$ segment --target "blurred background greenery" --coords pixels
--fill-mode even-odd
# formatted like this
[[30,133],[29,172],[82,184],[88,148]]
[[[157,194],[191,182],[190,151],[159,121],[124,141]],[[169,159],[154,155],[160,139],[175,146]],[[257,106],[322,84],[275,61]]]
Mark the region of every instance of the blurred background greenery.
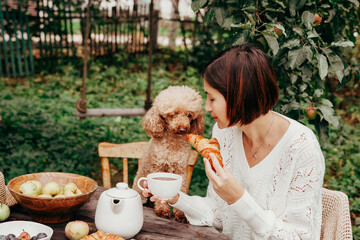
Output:
[[[249,41],[263,48],[273,61],[281,90],[280,100],[275,110],[299,121],[311,128],[318,136],[326,161],[325,187],[346,193],[349,198],[354,239],[360,239],[360,169],[360,132],[359,79],[360,39],[355,33],[359,33],[359,1],[260,1],[260,5],[254,5],[254,1],[213,1],[193,0],[193,8],[199,18],[199,9],[206,8],[201,17],[205,27],[196,30],[189,28],[177,32],[179,38],[186,36],[193,39],[191,44],[173,49],[158,46],[154,51],[152,62],[152,97],[170,85],[186,85],[198,90],[205,100],[200,71],[209,58],[224,47]],[[67,65],[63,61],[50,71],[36,64],[36,75],[18,78],[0,78],[0,169],[4,174],[7,182],[14,177],[28,173],[49,171],[70,172],[92,177],[101,185],[101,168],[96,146],[103,141],[117,143],[149,140],[140,124],[141,117],[91,117],[80,119],[76,116],[75,102],[81,98],[83,62],[81,58],[72,58]],[[104,59],[90,59],[86,84],[87,108],[142,108],[146,97],[148,61],[146,54],[127,54],[123,50]],[[195,167],[189,193],[204,196],[208,182],[201,158]],[[122,180],[120,160],[110,158],[112,184]],[[206,114],[205,137],[211,137],[211,129],[214,123],[210,115]],[[134,179],[138,161],[130,159],[129,166],[130,183]],[[310,117],[305,110],[310,106],[315,106],[315,118]],[[159,36],[169,34],[169,29],[160,26]],[[322,22],[314,24],[316,14],[322,16]],[[81,32],[81,26],[79,22],[73,26],[77,33]]]

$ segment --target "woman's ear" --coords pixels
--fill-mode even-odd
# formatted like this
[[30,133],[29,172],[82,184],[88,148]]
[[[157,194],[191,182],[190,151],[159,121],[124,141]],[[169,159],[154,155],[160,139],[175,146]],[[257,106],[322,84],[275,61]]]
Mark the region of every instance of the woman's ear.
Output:
[[164,121],[161,117],[158,111],[156,111],[152,106],[147,112],[143,118],[141,122],[143,127],[146,132],[148,136],[153,137],[159,137],[163,136],[164,130],[165,132],[166,125]]
[[191,133],[197,134],[198,135],[202,135],[205,127],[204,124],[204,113],[202,113],[198,115],[197,118],[192,121],[191,126]]

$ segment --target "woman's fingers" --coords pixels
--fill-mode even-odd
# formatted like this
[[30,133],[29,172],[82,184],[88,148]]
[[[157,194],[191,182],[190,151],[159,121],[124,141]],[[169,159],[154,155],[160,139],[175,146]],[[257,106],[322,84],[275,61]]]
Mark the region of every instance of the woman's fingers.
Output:
[[143,184],[144,184],[144,190],[142,190],[142,194],[144,197],[148,197],[152,196],[152,195],[149,190],[148,188],[148,184],[146,180],[145,180]]
[[158,196],[156,195],[154,195],[150,197],[150,201],[155,202],[157,199],[158,201]]
[[209,159],[205,158],[203,158],[205,168],[206,174],[209,179],[213,179],[216,178],[216,174],[213,170],[210,163]]
[[212,153],[209,154],[209,155],[212,161],[212,164],[216,172],[217,177],[218,176],[224,173],[225,173],[223,168],[221,166],[218,160],[214,154]]
[[145,189],[142,191],[142,195],[145,197],[149,197],[152,196],[152,195],[149,190],[150,189],[145,188],[147,189]]

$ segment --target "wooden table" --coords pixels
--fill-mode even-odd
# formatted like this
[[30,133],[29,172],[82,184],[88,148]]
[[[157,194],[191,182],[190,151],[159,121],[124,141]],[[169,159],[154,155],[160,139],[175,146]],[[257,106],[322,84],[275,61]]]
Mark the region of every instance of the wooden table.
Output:
[[[144,223],[142,229],[133,239],[140,240],[150,239],[159,240],[186,239],[206,239],[212,240],[230,239],[220,233],[215,229],[211,227],[193,226],[194,225],[180,223],[173,219],[167,219],[156,216],[153,209],[148,207],[144,207]],[[94,221],[96,206],[101,193],[106,189],[103,187],[98,187],[97,191],[94,194],[89,201],[76,211],[71,221],[78,220],[82,220],[88,223],[90,227],[90,233],[97,231]],[[18,204],[11,207],[11,215],[7,221],[18,220],[25,220],[32,221],[31,216]],[[54,232],[52,240],[65,240],[67,239],[64,232],[67,222],[63,223],[55,224],[45,224],[53,228]]]

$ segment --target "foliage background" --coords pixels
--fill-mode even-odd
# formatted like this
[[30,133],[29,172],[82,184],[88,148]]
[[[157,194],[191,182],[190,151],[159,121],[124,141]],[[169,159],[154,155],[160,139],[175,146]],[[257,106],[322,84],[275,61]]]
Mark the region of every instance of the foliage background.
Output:
[[[97,144],[102,141],[117,142],[144,141],[148,139],[140,124],[141,117],[87,118],[80,120],[75,116],[75,101],[80,98],[81,74],[78,66],[74,64],[64,67],[54,74],[40,74],[34,77],[23,79],[0,79],[0,115],[2,119],[0,126],[0,169],[4,174],[7,181],[19,175],[35,172],[52,171],[73,172],[94,178],[101,184],[101,171],[100,160],[97,154]],[[326,159],[326,173],[324,186],[333,189],[343,191],[349,196],[353,225],[354,236],[360,237],[359,219],[360,203],[359,199],[360,177],[359,169],[360,155],[358,148],[360,141],[360,132],[359,123],[360,110],[353,92],[348,90],[334,92],[334,103],[338,113],[342,117],[338,128],[330,126],[328,140],[320,142]],[[129,59],[127,68],[106,66],[99,62],[93,63],[90,68],[87,97],[89,108],[98,107],[142,107],[145,99],[146,79],[147,73],[143,63],[146,59],[135,59]],[[182,53],[160,52],[154,59],[153,84],[153,96],[166,87],[172,85],[187,85],[199,91],[205,100],[202,89],[202,79],[198,70],[191,67],[185,67],[184,60],[176,57]],[[200,159],[194,169],[193,178],[190,189],[190,194],[197,194],[204,197],[208,181],[205,175],[202,162]],[[112,184],[122,180],[121,171],[121,163],[115,159],[111,159]],[[210,138],[213,119],[206,113],[206,129],[204,135]],[[129,160],[130,182],[134,176],[137,168],[135,160]],[[309,123],[309,119],[304,116],[299,120],[315,130],[313,124]],[[123,62],[123,56],[119,56],[115,66]],[[349,108],[353,108],[352,115],[347,114]],[[173,60],[178,63],[175,69],[172,64]],[[168,61],[162,59],[173,59]]]
[[[305,124],[318,134],[326,162],[325,187],[345,192],[349,197],[354,239],[360,239],[360,202],[359,198],[360,180],[360,155],[358,147],[360,143],[359,70],[359,42],[354,52],[351,47],[356,40],[352,32],[359,29],[359,4],[357,0],[341,1],[306,1],[302,0],[272,1],[239,1],[227,0],[219,1],[193,0],[194,11],[205,7],[204,21],[212,27],[193,43],[192,48],[185,51],[174,52],[162,49],[153,57],[152,92],[153,97],[161,90],[171,85],[187,85],[197,90],[202,94],[202,81],[199,71],[212,55],[227,46],[249,41],[263,48],[274,62],[281,90],[280,102],[275,109]],[[75,103],[81,94],[81,62],[74,61],[71,65],[62,67],[54,74],[43,72],[33,77],[21,79],[0,78],[0,115],[2,119],[0,126],[0,169],[4,174],[7,182],[14,177],[27,173],[47,171],[73,172],[94,178],[101,184],[101,173],[100,160],[97,154],[97,144],[102,141],[117,142],[144,141],[148,138],[140,125],[141,117],[87,118],[80,120],[75,116]],[[133,58],[124,54],[114,56],[113,65],[109,66],[99,62],[91,62],[87,84],[87,108],[131,108],[144,106],[147,74],[147,57]],[[208,181],[204,173],[201,159],[195,167],[190,193],[204,196]],[[121,181],[121,162],[111,158],[112,182]],[[313,120],[308,118],[304,111],[310,105],[317,107],[317,117]],[[207,114],[205,136],[210,138],[213,121]],[[136,161],[129,161],[130,176],[134,177],[137,168]],[[314,24],[315,12],[322,16],[321,24]],[[283,32],[277,34],[274,27]]]
[[192,7],[194,11],[204,10],[204,23],[208,25],[218,25],[223,29],[224,41],[227,46],[236,45],[248,42],[256,45],[263,49],[271,58],[277,73],[277,77],[280,88],[280,104],[276,110],[283,112],[295,119],[301,118],[304,108],[311,106],[316,107],[319,116],[313,123],[319,135],[322,139],[327,137],[329,124],[338,126],[338,118],[335,114],[329,89],[331,87],[340,87],[359,80],[359,61],[355,58],[348,58],[346,53],[348,47],[353,47],[355,42],[354,32],[360,32],[359,21],[359,4],[358,0],[339,1],[325,0],[319,1],[311,0],[261,1],[247,0],[243,1],[225,0],[219,1],[193,0]]

